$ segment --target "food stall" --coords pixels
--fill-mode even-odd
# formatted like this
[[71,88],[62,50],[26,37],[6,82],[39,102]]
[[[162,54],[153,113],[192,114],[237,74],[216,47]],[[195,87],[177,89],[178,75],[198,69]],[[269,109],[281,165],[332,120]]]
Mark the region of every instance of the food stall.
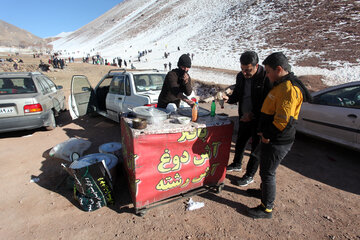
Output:
[[[230,151],[233,128],[233,123],[226,117],[217,116],[211,117],[206,109],[201,109],[197,122],[178,122],[179,113],[171,114],[166,117],[147,119],[150,124],[142,125],[137,124],[137,120],[128,116],[122,116],[121,121],[122,149],[125,169],[127,174],[130,191],[136,213],[143,215],[147,209],[160,202],[173,197],[178,196],[193,190],[201,188],[215,187],[219,193],[223,187]],[[191,114],[191,109],[184,109],[183,115]],[[151,114],[152,116],[156,116],[155,112]]]

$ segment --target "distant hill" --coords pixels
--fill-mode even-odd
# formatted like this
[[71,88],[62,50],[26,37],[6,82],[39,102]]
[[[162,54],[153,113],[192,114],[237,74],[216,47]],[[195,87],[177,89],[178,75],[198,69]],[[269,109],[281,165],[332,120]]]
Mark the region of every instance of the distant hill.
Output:
[[38,50],[43,49],[52,49],[52,46],[47,43],[50,41],[47,41],[41,38],[36,36],[25,30],[19,28],[15,26],[4,21],[0,20],[0,47],[14,48],[19,49],[34,49]]

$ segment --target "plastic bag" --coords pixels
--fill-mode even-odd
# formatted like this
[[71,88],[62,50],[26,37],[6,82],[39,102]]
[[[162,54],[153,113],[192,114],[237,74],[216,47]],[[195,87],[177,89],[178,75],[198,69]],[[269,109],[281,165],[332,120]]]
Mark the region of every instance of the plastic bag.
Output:
[[104,160],[99,162],[79,168],[72,166],[77,162],[73,162],[68,168],[65,164],[62,165],[65,169],[74,179],[74,197],[79,203],[82,209],[89,212],[93,211],[102,207],[114,204],[113,192],[113,188],[109,171],[106,165]]
[[52,157],[54,157],[69,161],[71,162],[70,157],[73,152],[77,152],[81,157],[86,149],[87,150],[91,145],[91,142],[87,140],[75,138],[71,138],[67,140],[59,144],[58,144],[52,148],[49,154]]
[[202,202],[194,202],[191,197],[188,201],[187,210],[190,211],[198,209],[204,207],[204,203]]

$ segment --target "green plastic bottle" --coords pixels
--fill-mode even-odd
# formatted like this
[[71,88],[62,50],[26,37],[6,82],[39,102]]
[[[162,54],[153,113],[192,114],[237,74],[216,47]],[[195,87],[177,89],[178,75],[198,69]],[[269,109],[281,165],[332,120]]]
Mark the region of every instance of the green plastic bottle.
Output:
[[211,111],[210,115],[211,117],[215,117],[216,105],[215,100],[213,100],[211,106]]

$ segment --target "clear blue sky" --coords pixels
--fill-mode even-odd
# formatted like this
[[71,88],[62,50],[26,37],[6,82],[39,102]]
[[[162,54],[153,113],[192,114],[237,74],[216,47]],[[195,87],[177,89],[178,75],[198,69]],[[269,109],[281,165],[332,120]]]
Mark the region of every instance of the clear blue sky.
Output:
[[69,32],[74,31],[85,25],[103,14],[121,2],[123,0],[2,0],[0,3],[0,19],[8,23],[25,30],[39,37],[43,38],[55,36],[62,32]]

